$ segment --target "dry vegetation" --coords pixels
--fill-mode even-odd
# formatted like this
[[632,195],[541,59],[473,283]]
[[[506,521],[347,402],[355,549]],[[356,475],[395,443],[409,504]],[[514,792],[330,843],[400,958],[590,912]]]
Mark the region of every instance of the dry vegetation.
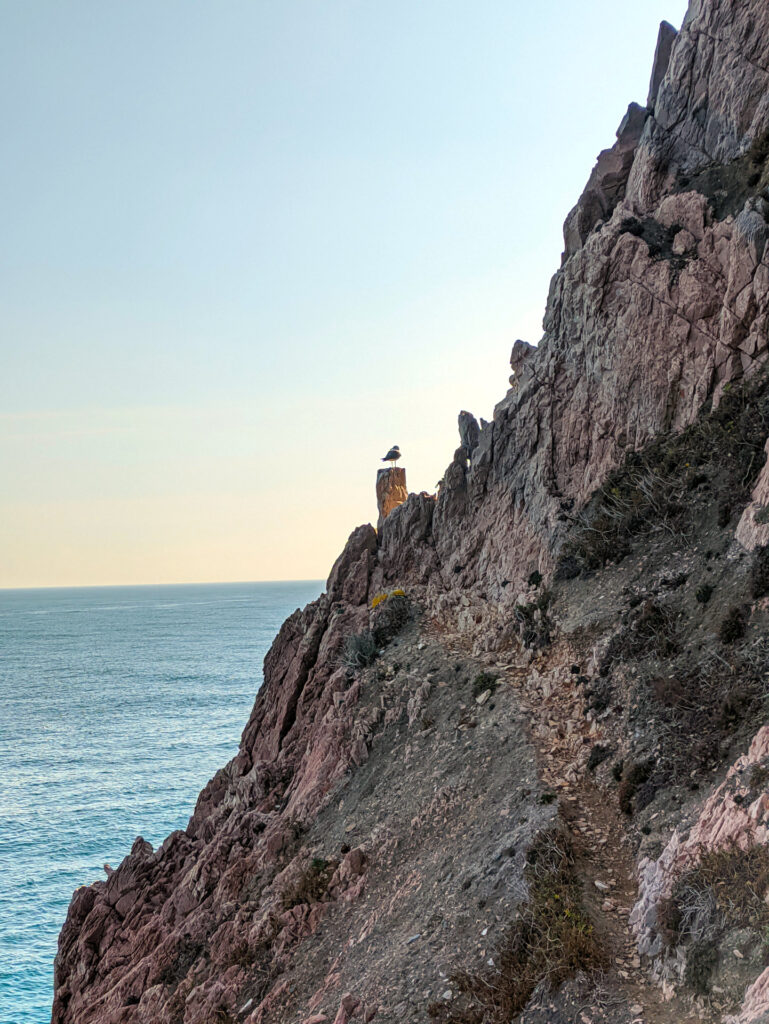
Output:
[[711,975],[717,961],[717,947],[720,939],[729,928],[749,928],[766,936],[769,925],[769,908],[765,900],[769,885],[769,847],[758,845],[746,851],[734,846],[703,852],[697,867],[680,878],[670,898],[663,904],[661,918],[665,936],[671,945],[687,944],[685,982],[698,994],[705,995],[709,992]]
[[411,612],[411,603],[403,592],[396,591],[388,595],[378,595],[372,608],[370,628],[359,633],[350,636],[345,643],[341,657],[343,664],[352,671],[357,671],[371,665],[375,660],[380,650],[392,641],[408,622]]
[[704,491],[717,505],[719,526],[726,526],[735,512],[746,504],[752,483],[765,459],[764,446],[769,429],[769,378],[762,372],[747,384],[728,386],[716,412],[704,413],[681,434],[660,436],[641,451],[632,452],[573,520],[569,536],[562,550],[555,578],[568,579],[619,560],[629,553],[632,538],[654,531],[686,536],[694,527],[690,511],[693,497]]
[[567,838],[560,831],[552,830],[540,836],[529,853],[525,874],[529,889],[528,898],[492,956],[494,966],[477,972],[459,971],[450,978],[459,995],[452,1003],[434,1002],[428,1009],[431,1018],[444,1024],[505,1024],[524,1008],[535,989],[543,984],[554,989],[578,971],[591,971],[602,965],[603,957],[594,933],[594,927],[583,907],[581,886],[573,870],[573,859]]

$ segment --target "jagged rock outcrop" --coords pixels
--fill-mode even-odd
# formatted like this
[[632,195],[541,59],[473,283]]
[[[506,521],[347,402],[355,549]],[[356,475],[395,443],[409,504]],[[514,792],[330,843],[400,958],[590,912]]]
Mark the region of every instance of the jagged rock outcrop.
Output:
[[392,511],[407,500],[408,494],[405,469],[397,467],[378,470],[376,481],[376,494],[379,517],[378,522],[378,529],[380,529],[383,522]]
[[[187,1020],[208,1021],[216,1014],[223,993],[242,988],[266,943],[286,951],[316,929],[324,908],[301,905],[286,909],[285,894],[295,887],[302,868],[290,855],[302,826],[323,802],[327,793],[351,766],[362,763],[377,715],[352,717],[349,712],[360,696],[359,685],[351,683],[337,656],[347,637],[368,622],[367,597],[376,555],[376,534],[371,526],[357,529],[330,573],[325,595],[285,621],[265,661],[265,685],[259,693],[237,755],[202,791],[186,831],[173,833],[155,852],[142,838],[108,879],[77,891],[60,937],[55,976],[54,1022],[171,1021],[179,1014]],[[365,858],[351,850],[329,883],[340,894],[359,884]],[[193,981],[188,968],[200,959],[201,965]],[[251,884],[258,897],[247,897]]]
[[[696,822],[684,838],[676,830],[657,860],[643,859],[639,865],[639,899],[630,916],[630,925],[637,932],[639,952],[652,958],[656,975],[669,992],[685,977],[686,957],[674,953],[663,936],[664,906],[670,899],[676,882],[697,867],[705,856],[720,852],[745,851],[769,841],[769,797],[764,782],[769,761],[769,726],[765,726],[754,738],[748,751],[730,768],[724,781],[707,800]],[[738,1024],[751,1024],[769,1013],[769,967],[748,988],[739,1016],[728,1018]]]
[[624,196],[630,172],[649,111],[636,103],[631,103],[616,132],[617,141],[611,148],[601,152],[587,185],[578,203],[568,216],[564,226],[565,260],[580,249],[596,226],[608,218]]
[[[344,780],[368,763],[372,737],[379,727],[407,730],[400,753],[405,762],[419,745],[416,731],[430,731],[429,695],[451,678],[417,679],[403,702],[371,699],[341,657],[349,637],[369,634],[372,595],[399,585],[420,605],[432,631],[458,631],[475,651],[508,651],[535,614],[529,579],[551,573],[571,517],[625,457],[662,432],[683,429],[733,381],[753,373],[766,357],[769,316],[769,8],[763,0],[693,0],[681,30],[661,29],[646,109],[632,103],[612,148],[602,153],[580,200],[566,221],[564,260],[551,283],[540,346],[517,342],[511,357],[512,385],[488,424],[461,413],[460,441],[437,495],[405,494],[404,470],[381,471],[379,532],[368,525],[355,530],[329,577],[325,594],[285,622],[265,662],[265,679],[235,758],[204,788],[186,831],[174,833],[155,851],[141,839],[110,878],[76,891],[60,936],[53,1024],[192,1024],[233,1018],[260,1024],[278,1022],[289,994],[279,975],[302,943],[318,933],[329,903],[296,895],[322,880],[325,893],[352,905],[364,891],[374,850],[344,838],[338,864],[308,856],[299,839],[325,813],[328,828],[338,828],[329,804]],[[357,946],[374,940],[384,911],[376,912],[324,968],[327,980],[308,1003],[314,1017]],[[427,801],[431,814],[448,828],[455,796],[450,779]],[[514,841],[500,831],[493,863],[524,860],[524,824]],[[381,864],[413,840],[409,832],[376,835]],[[357,991],[338,1003],[338,1021],[376,1012]],[[464,704],[456,735],[474,726],[474,695]],[[739,536],[747,545],[763,541],[748,522]],[[768,494],[763,476],[754,495],[753,516]],[[410,828],[426,828],[421,812],[413,814]],[[405,899],[415,884],[404,877],[399,894]],[[413,1019],[408,1004],[393,1019]],[[524,649],[522,666],[535,655]]]
[[647,107],[649,111],[654,112],[660,87],[668,68],[673,45],[678,33],[674,27],[667,22],[663,21],[660,26],[653,63],[649,91],[647,99]]
[[664,949],[664,942],[660,936],[661,926],[660,904],[671,895],[676,880],[697,865],[705,853],[737,847],[745,850],[756,844],[765,844],[769,838],[767,823],[769,798],[761,786],[751,800],[750,769],[764,766],[769,757],[769,726],[759,730],[748,751],[730,768],[724,781],[706,802],[697,821],[684,839],[675,831],[659,858],[653,861],[644,858],[639,865],[640,883],[638,901],[630,917],[630,924],[639,934],[639,949],[644,955],[656,956]]
[[[704,0],[693,3],[676,39],[663,32],[651,87],[658,91],[653,113],[635,113],[632,133],[623,137],[634,153],[624,194],[578,243],[567,246],[564,263],[551,282],[542,339],[535,352],[518,342],[513,352],[514,386],[496,409],[493,422],[483,429],[466,474],[451,469],[452,479],[438,494],[429,542],[442,568],[431,580],[435,599],[461,587],[463,595],[504,604],[514,599],[531,570],[549,571],[572,509],[579,507],[630,449],[638,448],[662,431],[686,427],[710,398],[717,401],[725,384],[752,372],[766,358],[769,308],[768,207],[762,191],[769,182],[767,134],[769,127],[769,10],[757,0],[741,4]],[[641,116],[645,118],[640,138],[631,143]]]
[[475,417],[470,413],[464,410],[459,413],[458,422],[461,446],[465,449],[468,459],[472,458],[472,453],[478,445],[480,438],[480,427]]

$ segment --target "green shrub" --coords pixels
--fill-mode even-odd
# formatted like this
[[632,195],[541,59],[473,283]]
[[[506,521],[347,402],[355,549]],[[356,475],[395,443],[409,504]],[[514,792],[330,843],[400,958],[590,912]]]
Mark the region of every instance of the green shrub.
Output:
[[616,659],[643,658],[653,656],[660,658],[669,657],[677,652],[679,645],[680,622],[678,613],[672,606],[649,598],[632,612],[627,626],[611,640],[605,655],[605,661],[608,667]]
[[497,677],[485,671],[477,674],[473,681],[472,688],[473,697],[476,698],[486,691],[491,690],[493,694],[498,682]]

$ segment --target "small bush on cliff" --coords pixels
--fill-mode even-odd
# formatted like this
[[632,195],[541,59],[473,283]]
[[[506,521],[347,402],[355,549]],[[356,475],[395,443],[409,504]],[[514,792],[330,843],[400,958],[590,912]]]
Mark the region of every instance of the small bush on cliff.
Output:
[[498,680],[497,676],[484,671],[475,676],[472,685],[472,693],[474,698],[476,698],[488,690],[495,691],[497,686]]
[[641,703],[639,712],[648,727],[659,734],[661,746],[658,768],[666,778],[683,782],[695,768],[715,766],[733,745],[744,740],[766,719],[766,677],[769,670],[769,641],[761,640],[749,644],[736,645],[730,649],[728,660],[719,649],[697,653],[688,648],[661,670],[655,666],[653,676],[640,675],[635,697]]
[[556,569],[555,579],[567,579],[622,559],[629,551],[634,537],[654,532],[685,534],[695,528],[691,509],[703,493],[720,508],[719,524],[725,528],[733,515],[747,503],[753,482],[765,460],[764,445],[769,429],[769,378],[764,371],[725,390],[717,410],[701,414],[695,422],[678,435],[661,435],[640,451],[632,451],[574,518]]
[[678,648],[679,618],[677,610],[669,604],[664,604],[653,599],[647,599],[639,608],[632,613],[628,626],[613,638],[606,652],[605,659],[609,664],[616,659],[630,659],[647,657],[651,655],[658,657],[668,657],[676,653]]
[[583,908],[581,887],[574,871],[572,854],[566,837],[555,829],[540,836],[528,854],[525,873],[529,888],[529,897],[492,956],[494,966],[481,972],[457,971],[451,978],[460,996],[451,1004],[436,1002],[428,1007],[429,1016],[443,1024],[506,1024],[523,1009],[540,983],[554,989],[578,971],[590,971],[601,966],[603,958],[594,933],[593,925]]
[[697,903],[702,901],[702,893],[707,892],[712,898],[714,906],[725,927],[749,927],[762,930],[769,924],[769,907],[763,899],[769,887],[769,846],[755,845],[746,851],[734,846],[704,852],[697,867],[682,878],[674,890],[673,898],[680,908],[682,920],[680,932],[684,937],[688,934],[695,938],[699,938],[691,922],[695,919]]
[[344,665],[353,670],[364,668],[373,663],[377,655],[377,644],[373,632],[369,630],[365,630],[360,633],[351,635],[345,643],[342,658]]
[[544,648],[550,643],[551,633],[551,623],[548,613],[552,595],[549,590],[545,590],[540,593],[535,601],[523,604],[516,604],[513,610],[517,631],[525,648]]
[[669,942],[686,944],[686,964],[684,980],[697,994],[705,995],[709,992],[711,975],[716,963],[718,942],[728,929],[749,928],[763,936],[769,926],[769,908],[763,898],[769,886],[769,847],[759,844],[745,851],[733,845],[722,849],[703,851],[698,865],[678,880],[669,899],[665,904],[661,922],[665,927],[665,935]]
[[404,627],[408,621],[410,610],[410,602],[402,591],[398,592],[394,591],[372,611],[371,620],[371,630],[377,646],[382,647],[391,641]]

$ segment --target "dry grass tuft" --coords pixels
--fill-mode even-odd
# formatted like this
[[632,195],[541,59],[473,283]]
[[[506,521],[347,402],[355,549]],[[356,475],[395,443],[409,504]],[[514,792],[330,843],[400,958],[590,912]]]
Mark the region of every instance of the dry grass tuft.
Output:
[[755,845],[746,851],[732,845],[720,850],[703,852],[698,866],[680,878],[670,898],[662,905],[660,918],[663,933],[669,944],[686,944],[685,982],[699,995],[708,995],[711,974],[717,962],[718,941],[729,928],[750,928],[765,935],[769,924],[769,907],[765,901],[769,885],[769,846]]
[[451,1004],[436,1002],[427,1007],[431,1018],[444,1024],[506,1024],[525,1007],[537,986],[544,984],[554,988],[579,971],[591,971],[601,966],[603,958],[594,933],[594,928],[583,907],[581,888],[573,869],[573,859],[566,837],[554,830],[541,835],[530,852],[526,872],[530,895],[513,924],[507,930],[493,956],[495,966],[478,972],[458,971],[450,979],[460,995]]
[[342,657],[343,664],[352,671],[364,668],[373,663],[377,655],[377,644],[372,631],[366,630],[358,634],[354,634],[348,637],[343,648]]

